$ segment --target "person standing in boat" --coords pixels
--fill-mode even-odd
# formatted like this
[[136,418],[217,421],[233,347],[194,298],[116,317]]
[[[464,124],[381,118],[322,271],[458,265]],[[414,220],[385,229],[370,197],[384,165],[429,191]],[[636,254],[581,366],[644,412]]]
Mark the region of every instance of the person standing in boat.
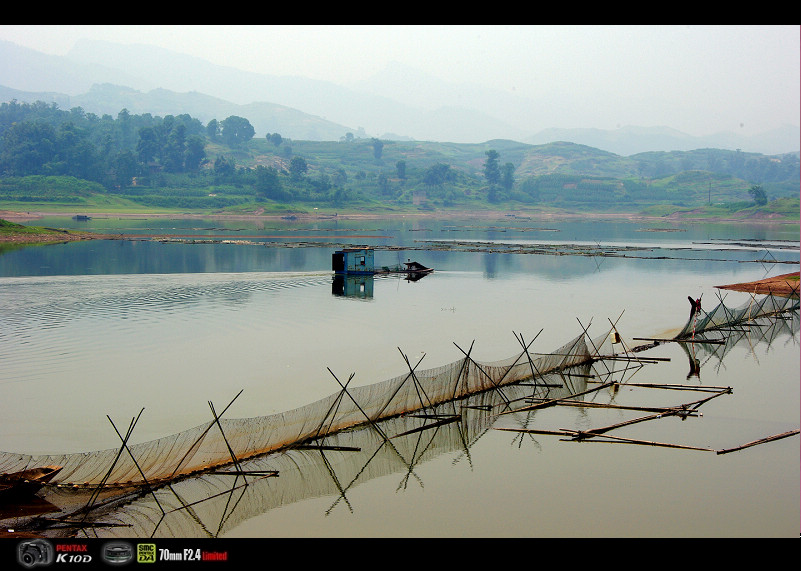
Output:
[[701,309],[701,298],[694,300],[692,297],[688,296],[688,299],[691,305],[690,315],[689,318],[692,319],[696,313],[700,313]]

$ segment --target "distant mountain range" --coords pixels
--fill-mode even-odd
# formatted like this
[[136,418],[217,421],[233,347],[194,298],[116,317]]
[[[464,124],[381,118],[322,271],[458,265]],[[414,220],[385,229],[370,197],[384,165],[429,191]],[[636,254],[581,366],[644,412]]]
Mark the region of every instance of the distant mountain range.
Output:
[[801,133],[798,126],[789,126],[749,138],[730,132],[701,137],[691,136],[667,127],[622,127],[614,130],[553,128],[537,132],[527,131],[518,118],[538,113],[540,125],[558,102],[533,102],[507,93],[472,85],[460,87],[456,106],[448,98],[454,86],[396,63],[370,79],[347,87],[328,82],[292,76],[272,76],[239,70],[156,47],[84,40],[77,43],[67,56],[49,55],[0,40],[0,101],[55,102],[62,110],[80,106],[87,112],[116,116],[123,107],[133,114],[174,115],[186,113],[204,122],[237,114],[248,119],[254,127],[258,138],[275,131],[288,138],[311,140],[338,140],[349,132],[356,136],[398,140],[421,140],[463,143],[478,143],[495,139],[506,139],[531,144],[543,144],[560,140],[586,145],[624,156],[650,151],[683,151],[702,148],[737,149],[771,155],[800,151]]
[[285,137],[306,140],[338,140],[348,132],[365,137],[364,133],[282,105],[263,102],[241,105],[197,92],[179,93],[160,88],[144,93],[131,88],[108,84],[95,84],[85,93],[73,96],[50,92],[27,92],[8,88],[0,85],[0,101],[16,101],[31,103],[38,100],[57,104],[59,108],[67,110],[76,107],[98,115],[108,114],[116,118],[120,110],[126,109],[132,114],[149,114],[157,116],[188,114],[206,124],[213,118],[221,121],[232,114],[247,118],[255,128],[258,137],[276,132]]

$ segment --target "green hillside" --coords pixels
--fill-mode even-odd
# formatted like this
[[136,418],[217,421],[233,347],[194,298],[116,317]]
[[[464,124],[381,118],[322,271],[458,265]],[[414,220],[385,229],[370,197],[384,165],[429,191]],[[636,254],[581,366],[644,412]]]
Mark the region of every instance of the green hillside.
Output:
[[339,141],[289,140],[276,133],[257,134],[246,118],[233,116],[203,124],[189,115],[157,117],[120,111],[116,118],[106,115],[99,117],[76,108],[66,112],[53,105],[11,103],[0,104],[0,209],[93,211],[162,209],[166,211],[279,212],[346,211],[431,211],[457,209],[608,211],[614,212],[741,211],[750,215],[768,211],[798,218],[799,178],[799,153],[775,156],[715,149],[637,154],[627,157],[568,142],[531,145],[501,139],[475,144],[367,139],[348,134]]

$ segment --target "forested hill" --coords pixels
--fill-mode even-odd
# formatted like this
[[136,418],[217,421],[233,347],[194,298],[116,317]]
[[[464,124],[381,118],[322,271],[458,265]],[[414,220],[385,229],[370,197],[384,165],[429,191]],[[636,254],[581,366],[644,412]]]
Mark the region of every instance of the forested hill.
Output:
[[38,102],[32,104],[13,102],[0,104],[0,200],[5,203],[57,202],[89,205],[99,196],[152,207],[238,209],[283,207],[290,210],[350,206],[364,208],[479,208],[492,205],[633,210],[656,205],[687,207],[725,203],[751,206],[775,199],[799,199],[799,153],[772,156],[719,149],[642,153],[626,157],[565,141],[534,145],[502,140],[473,144],[378,140],[347,134],[336,141],[291,140],[278,133],[257,133],[247,118],[235,115],[210,120],[205,124],[189,115],[134,115],[123,109],[116,116],[85,113],[82,109],[60,110],[57,105]]

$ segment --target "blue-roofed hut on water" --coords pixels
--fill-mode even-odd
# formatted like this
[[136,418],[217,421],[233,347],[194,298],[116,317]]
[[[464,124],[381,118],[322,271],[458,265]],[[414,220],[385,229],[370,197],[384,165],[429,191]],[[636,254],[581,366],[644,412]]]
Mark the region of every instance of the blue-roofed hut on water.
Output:
[[332,268],[335,273],[364,274],[371,274],[375,273],[374,260],[374,251],[370,248],[347,248],[341,250],[335,251],[332,256]]

